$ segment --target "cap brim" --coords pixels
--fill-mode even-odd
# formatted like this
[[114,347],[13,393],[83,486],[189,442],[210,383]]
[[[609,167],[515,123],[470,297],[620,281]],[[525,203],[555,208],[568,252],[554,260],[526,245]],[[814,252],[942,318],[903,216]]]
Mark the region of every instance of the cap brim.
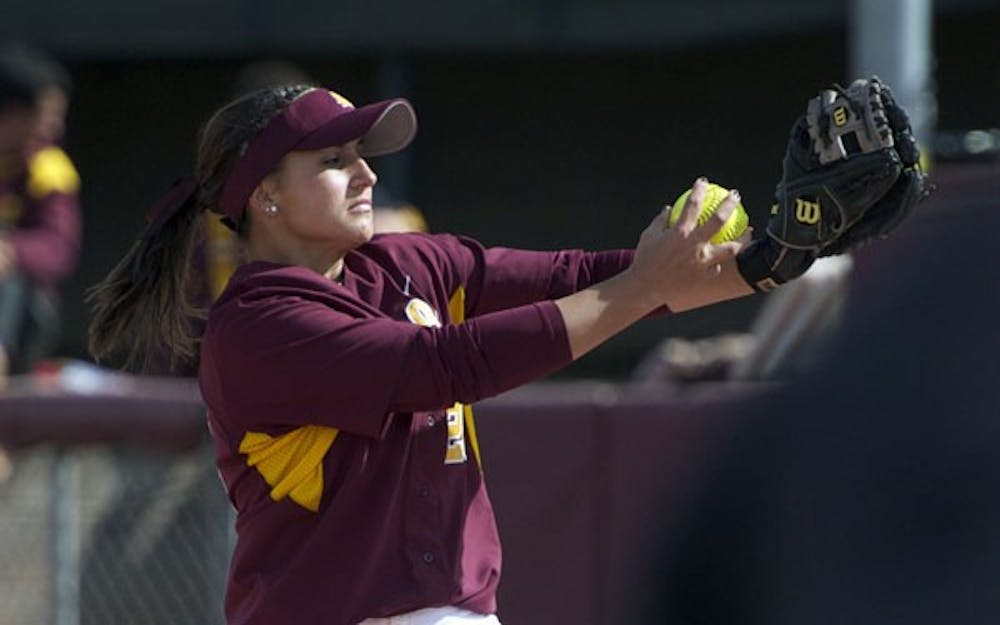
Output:
[[401,99],[394,99],[371,104],[337,116],[307,136],[295,149],[300,150],[320,149],[343,144],[358,139],[362,140],[361,154],[367,157],[393,153],[406,147],[413,139],[416,133],[417,125],[415,112],[408,101]]

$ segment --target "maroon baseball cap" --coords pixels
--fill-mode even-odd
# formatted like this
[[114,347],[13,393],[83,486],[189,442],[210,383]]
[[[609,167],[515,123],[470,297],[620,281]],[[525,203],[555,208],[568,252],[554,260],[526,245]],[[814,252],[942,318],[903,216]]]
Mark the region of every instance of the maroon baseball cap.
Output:
[[340,145],[358,139],[362,140],[360,151],[366,157],[388,154],[403,149],[411,142],[416,133],[417,124],[415,113],[410,103],[403,99],[387,100],[356,108],[344,97],[334,92],[323,89],[314,89],[297,98],[269,122],[261,132],[250,142],[246,151],[229,173],[219,198],[219,209],[233,225],[240,223],[246,204],[255,188],[288,152],[320,149]]

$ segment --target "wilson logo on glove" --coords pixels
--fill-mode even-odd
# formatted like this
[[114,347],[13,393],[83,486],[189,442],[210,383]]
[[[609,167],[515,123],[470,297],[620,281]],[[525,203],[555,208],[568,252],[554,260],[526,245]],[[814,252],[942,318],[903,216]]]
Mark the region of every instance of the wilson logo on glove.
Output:
[[796,198],[795,211],[795,217],[797,221],[804,224],[813,225],[819,222],[821,215],[820,207],[818,202],[813,202],[800,198]]
[[848,115],[846,107],[838,107],[834,112],[832,116],[833,121],[836,126],[841,127],[845,125],[848,121]]

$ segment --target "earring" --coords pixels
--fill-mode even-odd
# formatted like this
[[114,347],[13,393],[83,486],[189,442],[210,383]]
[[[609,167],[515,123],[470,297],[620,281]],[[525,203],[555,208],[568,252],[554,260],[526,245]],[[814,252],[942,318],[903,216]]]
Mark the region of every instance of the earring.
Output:
[[269,216],[273,216],[277,214],[279,208],[275,205],[268,205],[263,209],[265,214]]

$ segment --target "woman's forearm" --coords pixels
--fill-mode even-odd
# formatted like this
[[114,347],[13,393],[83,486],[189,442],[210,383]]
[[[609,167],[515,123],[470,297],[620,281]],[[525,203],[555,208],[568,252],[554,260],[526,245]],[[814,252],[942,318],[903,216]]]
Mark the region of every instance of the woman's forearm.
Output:
[[[650,313],[664,304],[653,291],[626,271],[610,279],[555,301],[563,317],[573,359],[578,358]],[[693,280],[687,283],[690,288],[678,290],[667,304],[671,311],[678,312],[748,295],[754,293],[740,275],[733,260],[729,259],[720,263],[720,270],[717,276],[703,280]]]

